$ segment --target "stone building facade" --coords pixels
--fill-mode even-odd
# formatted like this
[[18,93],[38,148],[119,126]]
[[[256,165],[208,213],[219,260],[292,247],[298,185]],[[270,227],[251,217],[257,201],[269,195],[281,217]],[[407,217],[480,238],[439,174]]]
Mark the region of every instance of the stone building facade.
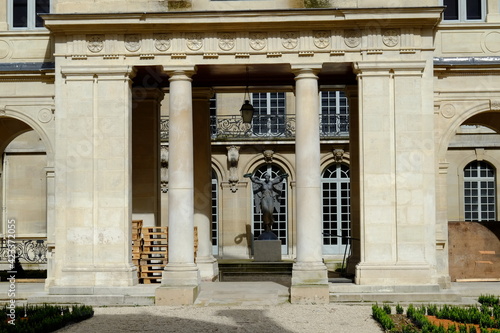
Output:
[[[3,240],[8,239],[7,223],[15,219],[17,240],[24,244],[26,263],[47,268],[46,290],[53,294],[84,294],[96,287],[126,288],[138,284],[136,268],[131,263],[131,220],[142,219],[147,226],[169,226],[169,260],[156,295],[159,304],[182,304],[194,302],[201,280],[212,280],[217,276],[219,259],[251,259],[254,239],[263,229],[254,205],[252,186],[245,174],[287,174],[275,228],[282,242],[282,257],[293,261],[291,301],[329,301],[328,261],[341,261],[347,245],[350,252],[348,268],[356,285],[387,286],[450,286],[448,227],[451,221],[496,221],[499,200],[496,171],[500,165],[500,116],[499,63],[500,10],[496,1],[475,2],[427,0],[415,6],[403,1],[382,2],[365,0],[335,1],[280,0],[274,1],[82,1],[62,0],[21,2],[9,0],[0,11],[0,125],[2,228]],[[250,125],[242,123],[239,111],[245,98],[257,109]],[[193,253],[195,225],[198,231],[198,251]]]

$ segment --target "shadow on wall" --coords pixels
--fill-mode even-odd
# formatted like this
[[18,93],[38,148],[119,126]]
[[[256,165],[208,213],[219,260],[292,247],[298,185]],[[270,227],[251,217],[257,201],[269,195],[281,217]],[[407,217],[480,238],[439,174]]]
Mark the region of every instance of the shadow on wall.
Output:
[[449,246],[449,268],[452,281],[491,281],[500,279],[500,222],[449,222],[448,226]]

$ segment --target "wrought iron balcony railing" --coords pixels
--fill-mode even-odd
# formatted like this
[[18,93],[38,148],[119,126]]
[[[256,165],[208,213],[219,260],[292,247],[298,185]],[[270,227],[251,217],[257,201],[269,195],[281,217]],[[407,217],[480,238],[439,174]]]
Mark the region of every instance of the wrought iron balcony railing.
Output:
[[[231,115],[229,116],[212,116],[210,120],[211,138],[216,141],[229,139],[236,140],[249,139],[247,140],[269,139],[292,140],[295,138],[295,128],[296,120],[295,115],[260,115],[254,116],[251,124],[244,124],[240,115]],[[332,115],[320,115],[320,137],[324,139],[340,137],[348,137],[349,133],[349,115],[337,114]],[[169,133],[169,121],[168,117],[162,117],[160,127],[162,141],[168,141]]]
[[[47,255],[48,247],[46,241],[42,239],[33,240],[31,239],[25,239],[23,240],[19,239],[15,241],[15,257],[19,259],[22,263],[41,264],[47,263]],[[0,262],[5,262],[9,261],[10,257],[9,257],[12,253],[5,240],[0,240]]]

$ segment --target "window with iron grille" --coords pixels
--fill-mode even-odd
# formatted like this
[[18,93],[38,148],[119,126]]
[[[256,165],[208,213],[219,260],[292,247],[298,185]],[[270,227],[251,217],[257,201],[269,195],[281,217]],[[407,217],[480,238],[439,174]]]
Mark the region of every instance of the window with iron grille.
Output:
[[468,164],[464,169],[464,212],[466,221],[496,221],[496,204],[495,199],[496,195],[495,170],[490,164],[483,161],[475,161]]
[[343,91],[320,91],[320,105],[321,129],[322,135],[327,135],[333,133],[344,133],[348,134],[349,130],[349,112],[348,99]]

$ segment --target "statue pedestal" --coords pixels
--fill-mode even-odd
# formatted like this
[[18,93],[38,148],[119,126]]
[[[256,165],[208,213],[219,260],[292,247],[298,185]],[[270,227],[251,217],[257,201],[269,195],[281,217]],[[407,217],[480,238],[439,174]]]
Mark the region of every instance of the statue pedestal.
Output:
[[259,262],[277,262],[281,261],[281,240],[255,240],[254,243],[254,261]]

